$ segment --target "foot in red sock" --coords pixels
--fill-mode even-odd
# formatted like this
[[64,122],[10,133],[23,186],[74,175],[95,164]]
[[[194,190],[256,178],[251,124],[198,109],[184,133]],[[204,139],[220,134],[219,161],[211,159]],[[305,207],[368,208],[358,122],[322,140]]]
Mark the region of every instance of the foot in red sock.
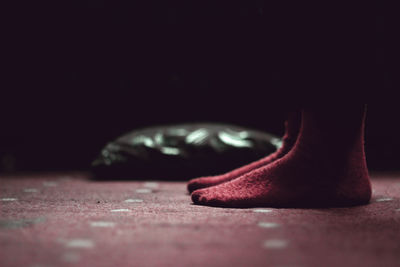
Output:
[[363,139],[364,134],[365,106],[347,107],[341,105],[339,111],[337,107],[317,107],[303,109],[302,116],[302,124],[298,139],[292,150],[281,158],[263,167],[256,169],[228,182],[211,187],[197,190],[193,192],[192,199],[195,204],[224,207],[331,207],[367,204],[371,196],[371,187],[365,157]]
[[246,173],[271,163],[287,154],[293,146],[297,138],[300,126],[301,118],[301,111],[290,113],[288,120],[285,123],[285,133],[282,139],[282,146],[275,152],[270,155],[259,160],[251,163],[229,172],[222,175],[198,178],[190,180],[187,187],[190,193],[198,189],[217,185],[226,182],[230,181],[243,175]]

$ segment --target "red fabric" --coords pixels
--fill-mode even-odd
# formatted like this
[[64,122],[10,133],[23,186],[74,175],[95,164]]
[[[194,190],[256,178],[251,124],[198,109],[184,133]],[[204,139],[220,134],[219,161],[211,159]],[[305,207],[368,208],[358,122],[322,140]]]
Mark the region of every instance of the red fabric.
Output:
[[188,183],[188,190],[190,193],[198,189],[212,186],[227,182],[239,177],[246,173],[250,171],[266,165],[280,158],[286,154],[292,147],[296,141],[300,126],[301,116],[301,112],[293,112],[285,123],[285,133],[282,139],[282,147],[275,152],[268,156],[259,160],[229,172],[222,175],[208,177],[204,177],[193,179]]
[[292,150],[281,158],[263,167],[256,169],[228,182],[211,187],[197,190],[192,193],[192,199],[195,204],[225,207],[255,207],[259,206],[278,207],[314,207],[347,206],[365,204],[369,202],[371,195],[371,188],[365,159],[364,146],[364,135],[365,105],[359,105],[349,106],[341,104],[340,106],[322,106],[305,108],[302,112],[302,121],[299,136]]

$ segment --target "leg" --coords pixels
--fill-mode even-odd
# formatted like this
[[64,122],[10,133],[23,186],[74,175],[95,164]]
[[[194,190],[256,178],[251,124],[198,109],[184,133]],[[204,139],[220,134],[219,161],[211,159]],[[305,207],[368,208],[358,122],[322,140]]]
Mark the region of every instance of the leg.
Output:
[[299,136],[292,150],[284,156],[270,164],[247,173],[233,180],[213,187],[197,190],[192,195],[192,199],[195,204],[229,207],[254,207],[258,206],[281,207],[312,207],[349,206],[369,203],[371,195],[371,188],[365,158],[363,138],[364,138],[365,104],[350,105],[336,104],[307,107],[302,109],[302,121]]

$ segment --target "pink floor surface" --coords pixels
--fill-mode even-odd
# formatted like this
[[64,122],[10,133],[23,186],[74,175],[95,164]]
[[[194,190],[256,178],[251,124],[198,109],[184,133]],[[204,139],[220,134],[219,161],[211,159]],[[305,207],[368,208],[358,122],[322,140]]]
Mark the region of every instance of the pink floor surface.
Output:
[[225,209],[192,205],[184,182],[131,181],[125,182],[97,182],[88,180],[85,174],[71,173],[67,174],[43,174],[12,176],[1,176],[0,181],[0,266],[50,267],[55,266],[219,266],[272,266],[277,267],[346,266],[400,266],[400,174],[372,174],[374,193],[370,205],[348,208],[316,209],[275,209],[271,208]]

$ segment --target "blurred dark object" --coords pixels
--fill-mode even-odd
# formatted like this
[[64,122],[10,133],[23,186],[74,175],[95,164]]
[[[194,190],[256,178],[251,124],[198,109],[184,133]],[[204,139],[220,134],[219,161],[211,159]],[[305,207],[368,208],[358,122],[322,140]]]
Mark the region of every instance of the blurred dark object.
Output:
[[98,157],[91,163],[96,179],[142,179],[146,178],[184,180],[200,176],[220,174],[254,161],[275,151],[280,146],[280,139],[268,133],[231,125],[207,123],[187,124],[153,127],[134,131],[120,137],[105,146]]
[[[155,125],[163,125],[197,121],[221,122],[253,128],[280,136],[283,132],[284,112],[290,101],[301,102],[296,95],[310,96],[303,91],[315,77],[323,77],[303,65],[307,62],[321,73],[327,66],[324,62],[334,62],[328,84],[342,73],[355,74],[351,79],[357,82],[355,87],[347,83],[337,87],[349,89],[344,100],[350,100],[354,89],[366,101],[374,99],[389,88],[399,88],[398,46],[396,41],[397,23],[396,8],[388,8],[385,2],[375,3],[373,12],[360,11],[358,5],[353,17],[349,8],[332,9],[316,12],[301,2],[289,8],[285,2],[260,0],[227,3],[187,1],[164,1],[161,5],[150,1],[85,1],[52,1],[51,7],[44,2],[31,1],[23,4],[15,1],[4,2],[16,7],[7,11],[4,36],[3,80],[0,110],[0,172],[86,170],[105,143],[128,131]],[[400,170],[400,163],[400,110],[397,104],[385,103],[369,103],[366,127],[366,146],[369,170]],[[321,94],[336,93],[318,85]],[[358,60],[348,63],[347,57],[356,59],[352,52],[357,52]],[[311,80],[301,83],[298,78],[303,75]],[[251,93],[251,88],[260,89],[256,94]],[[334,33],[335,21],[340,23]],[[371,66],[367,61],[377,65],[368,71]],[[342,12],[349,14],[345,20]],[[372,37],[368,41],[360,37]]]

